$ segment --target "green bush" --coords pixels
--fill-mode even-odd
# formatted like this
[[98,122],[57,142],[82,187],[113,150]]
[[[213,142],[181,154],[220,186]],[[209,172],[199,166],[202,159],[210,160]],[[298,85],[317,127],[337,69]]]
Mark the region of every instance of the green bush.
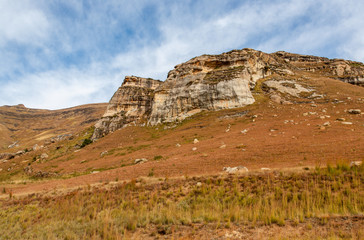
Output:
[[80,147],[81,148],[82,148],[92,143],[92,140],[88,138],[86,140],[85,138],[83,142]]

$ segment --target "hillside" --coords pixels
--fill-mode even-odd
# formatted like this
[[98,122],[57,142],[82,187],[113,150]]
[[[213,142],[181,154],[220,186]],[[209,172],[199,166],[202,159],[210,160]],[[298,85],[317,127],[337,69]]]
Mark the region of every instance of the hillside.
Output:
[[[66,109],[54,110],[30,109],[21,104],[14,106],[0,106],[0,152],[5,152],[9,151],[14,152],[18,150],[22,150],[26,148],[30,149],[36,144],[43,145],[46,140],[50,141],[53,138],[63,135],[69,135],[77,133],[82,129],[94,124],[98,120],[105,110],[107,104],[90,104]],[[15,145],[9,148],[13,143]]]
[[[267,230],[272,238],[310,238],[316,235],[311,226],[322,229],[321,238],[341,236],[359,238],[364,236],[362,231],[349,231],[345,226],[364,227],[364,214],[362,166],[358,167],[364,159],[364,86],[364,64],[356,62],[279,52],[269,54],[250,49],[242,49],[216,55],[203,55],[176,66],[164,82],[147,78],[127,77],[111,99],[109,104],[89,105],[54,111],[26,109],[22,106],[0,107],[3,148],[1,152],[8,152],[8,144],[19,140],[19,146],[14,148],[14,152],[37,144],[46,146],[11,157],[3,155],[0,161],[0,197],[9,208],[17,201],[44,205],[48,215],[54,210],[48,201],[57,203],[61,212],[65,201],[76,207],[73,198],[92,209],[92,213],[80,213],[89,232],[81,233],[72,228],[69,238],[92,237],[117,239],[118,234],[138,239],[152,237],[173,238],[173,229],[186,239],[194,239],[198,227],[203,233],[199,238],[210,238],[216,234],[222,234],[220,239],[239,239],[251,228],[253,236],[260,237],[259,232]],[[231,213],[237,209],[242,215],[231,217],[226,211],[213,217],[192,209],[186,223],[181,215],[170,215],[168,206],[179,214],[186,214],[178,207],[182,200],[199,207],[199,199],[205,203],[220,191],[226,192]],[[312,205],[307,212],[298,207],[285,212],[282,195],[276,196],[278,189],[284,189],[286,194],[303,191],[303,185],[313,202],[305,202]],[[272,204],[281,210],[257,216],[253,225],[250,217],[242,213],[251,206],[244,201],[249,197],[256,209],[265,189],[272,195]],[[144,213],[120,223],[128,208],[118,209],[119,204],[126,206],[144,206],[139,210]],[[245,195],[231,195],[231,184],[238,182],[242,185],[247,177],[251,183]],[[92,203],[106,197],[104,208],[99,208],[86,201],[88,195],[97,194]],[[157,201],[163,212],[157,217],[146,210],[159,211],[146,203]],[[293,230],[285,235],[278,234],[283,225]],[[337,196],[345,198],[351,205],[339,205]],[[321,180],[327,182],[322,193],[317,192],[321,185]],[[73,134],[68,137],[51,140],[61,134]],[[106,224],[102,230],[98,229],[96,222]],[[71,222],[74,216],[65,214],[64,218]],[[341,228],[332,227],[335,222],[343,223]],[[198,194],[202,185],[205,195]],[[261,188],[255,184],[263,180]],[[215,185],[209,185],[212,178]],[[216,179],[224,179],[219,184]],[[236,191],[244,191],[239,186]],[[326,202],[320,202],[325,196]]]

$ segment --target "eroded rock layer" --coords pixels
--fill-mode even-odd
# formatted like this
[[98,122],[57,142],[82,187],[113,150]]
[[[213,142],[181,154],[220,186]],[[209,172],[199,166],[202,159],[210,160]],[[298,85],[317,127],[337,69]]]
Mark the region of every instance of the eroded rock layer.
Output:
[[110,101],[106,111],[100,120],[95,125],[95,130],[92,138],[97,139],[126,125],[135,124],[146,122],[151,109],[154,91],[162,82],[161,81],[148,78],[144,78],[132,76],[126,76],[122,85],[114,94]]

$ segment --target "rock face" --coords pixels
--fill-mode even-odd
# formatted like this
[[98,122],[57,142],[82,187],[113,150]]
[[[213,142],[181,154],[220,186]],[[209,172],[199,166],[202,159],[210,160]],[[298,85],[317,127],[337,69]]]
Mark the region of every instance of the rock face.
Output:
[[[363,86],[364,74],[364,64],[350,61],[294,54],[285,52],[278,52],[269,54],[251,49],[243,49],[232,51],[218,55],[203,55],[178,65],[168,73],[166,81],[162,82],[157,80],[134,77],[126,77],[122,85],[113,96],[105,113],[101,120],[96,124],[93,139],[99,138],[124,126],[132,124],[143,124],[156,125],[160,123],[168,123],[182,120],[188,117],[205,110],[216,110],[242,107],[255,102],[252,92],[258,80],[264,79],[263,88],[272,95],[278,92],[296,97],[308,96],[315,97],[314,91],[295,82],[295,72],[302,71],[318,72],[320,75]],[[278,99],[282,102],[285,99]]]
[[360,62],[356,62],[348,60],[338,59],[330,59],[322,57],[295,54],[282,51],[271,54],[281,58],[288,62],[294,67],[298,70],[301,70],[313,72],[318,72],[324,76],[332,77],[341,81],[356,85],[363,86],[364,88],[364,64]]
[[95,130],[92,139],[97,139],[126,125],[135,124],[146,122],[151,110],[152,103],[153,99],[154,91],[162,82],[161,81],[148,78],[144,78],[132,76],[127,76],[122,84],[112,97],[106,111],[100,120],[95,125]]
[[272,73],[268,68],[269,64],[278,65],[278,62],[268,54],[249,49],[245,49],[240,51],[233,51],[219,55],[205,55],[194,58],[185,63],[176,66],[175,69],[169,72],[167,79],[161,86],[156,89],[153,103],[152,112],[148,123],[152,125],[164,122],[173,122],[177,120],[182,120],[190,116],[203,110],[216,110],[240,107],[251,104],[255,101],[251,93],[250,88],[255,86],[256,81]]

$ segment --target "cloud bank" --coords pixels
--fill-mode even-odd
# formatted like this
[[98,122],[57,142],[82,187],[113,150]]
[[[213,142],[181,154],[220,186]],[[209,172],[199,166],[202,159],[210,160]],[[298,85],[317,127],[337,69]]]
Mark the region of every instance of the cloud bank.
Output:
[[364,61],[364,19],[362,15],[364,4],[356,1],[325,0],[321,1],[303,0],[281,1],[256,0],[238,1],[230,0],[170,1],[111,1],[41,1],[21,0],[17,1],[3,0],[0,5],[0,105],[12,105],[22,103],[28,107],[56,109],[94,102],[107,102],[127,74],[164,80],[167,74],[175,65],[202,54],[216,54],[226,51],[248,47],[267,52],[273,52],[281,50],[304,54]]

